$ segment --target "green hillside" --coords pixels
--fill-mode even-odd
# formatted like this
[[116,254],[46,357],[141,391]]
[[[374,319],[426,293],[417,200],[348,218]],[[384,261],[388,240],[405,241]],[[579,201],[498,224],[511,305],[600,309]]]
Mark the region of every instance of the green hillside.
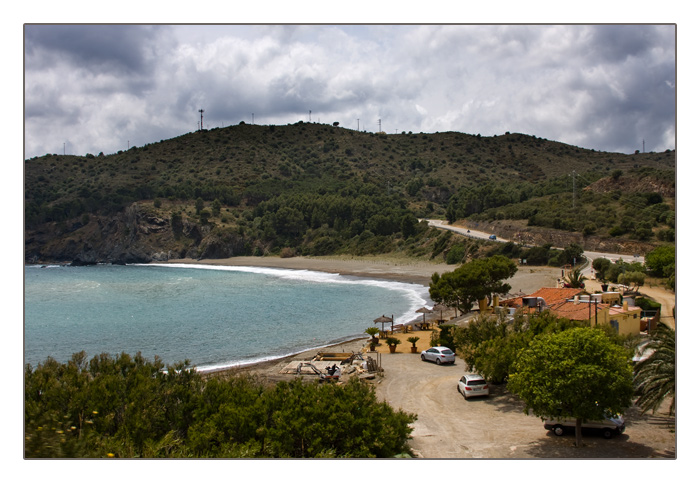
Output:
[[25,160],[25,256],[28,261],[130,262],[187,256],[211,258],[272,253],[319,255],[334,253],[364,254],[403,251],[412,256],[432,255],[429,229],[416,218],[429,217],[486,222],[512,220],[547,229],[603,237],[623,238],[653,243],[673,240],[675,225],[675,152],[629,154],[598,152],[522,134],[489,137],[452,132],[388,134],[360,132],[317,123],[300,123],[284,126],[239,125],[191,133],[109,155],[68,156],[52,154]]

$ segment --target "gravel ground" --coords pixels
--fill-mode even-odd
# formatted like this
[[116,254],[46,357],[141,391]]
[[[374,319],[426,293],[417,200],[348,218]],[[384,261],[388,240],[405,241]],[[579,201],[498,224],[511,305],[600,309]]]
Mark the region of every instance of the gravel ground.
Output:
[[501,459],[556,458],[676,458],[675,418],[641,413],[634,407],[625,413],[626,429],[625,434],[607,440],[597,435],[585,435],[583,448],[574,447],[574,434],[558,437],[543,428],[543,423],[539,418],[524,414],[522,402],[506,391],[504,385],[491,385],[491,397],[465,400],[457,391],[457,382],[465,371],[464,362],[459,359],[454,365],[441,366],[421,361],[418,354],[383,354],[382,360],[385,376],[376,385],[378,397],[396,407],[417,415],[411,446],[419,458],[497,458]]

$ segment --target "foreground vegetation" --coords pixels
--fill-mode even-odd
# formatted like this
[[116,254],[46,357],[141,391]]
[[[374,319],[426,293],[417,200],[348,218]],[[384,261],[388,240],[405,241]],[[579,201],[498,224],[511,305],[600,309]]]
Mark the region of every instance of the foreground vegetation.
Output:
[[251,378],[240,377],[226,380],[215,377],[206,379],[183,363],[166,367],[157,358],[150,362],[139,354],[133,357],[123,353],[115,358],[103,354],[87,360],[85,353],[78,353],[66,364],[50,359],[34,368],[28,365],[25,371],[25,458],[43,458],[166,457],[250,458],[269,457],[294,458],[323,457],[384,458],[410,452],[408,441],[414,416],[377,401],[373,388],[354,378],[344,385],[305,383],[299,379],[269,387]]

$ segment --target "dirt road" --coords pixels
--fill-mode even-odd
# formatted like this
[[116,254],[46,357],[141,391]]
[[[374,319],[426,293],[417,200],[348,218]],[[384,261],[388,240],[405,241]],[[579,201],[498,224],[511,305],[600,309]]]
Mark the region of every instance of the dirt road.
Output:
[[573,435],[558,437],[545,430],[539,418],[524,414],[522,403],[501,385],[491,385],[491,397],[465,400],[457,391],[457,381],[465,372],[463,360],[453,365],[440,366],[421,361],[419,354],[398,353],[383,355],[382,359],[385,375],[376,386],[378,398],[386,401],[394,407],[417,415],[411,445],[417,457],[426,458],[617,458],[674,458],[676,453],[675,419],[661,416],[642,415],[634,408],[626,412],[627,429],[623,435],[607,440],[596,435],[584,436],[584,448],[575,448]]

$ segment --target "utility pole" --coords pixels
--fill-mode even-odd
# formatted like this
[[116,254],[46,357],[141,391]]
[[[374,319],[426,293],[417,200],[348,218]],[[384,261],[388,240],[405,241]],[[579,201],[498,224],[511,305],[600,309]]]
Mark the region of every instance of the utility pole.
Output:
[[358,132],[360,130],[359,127],[359,123],[360,119],[358,117],[357,122],[357,128]]
[[198,111],[200,114],[200,130],[203,130],[203,114],[204,110],[200,108],[200,110]]
[[309,122],[311,122],[311,115],[312,111],[310,109],[309,111]]
[[575,202],[576,184],[575,182],[576,178],[576,174],[575,169],[571,174],[573,182],[573,186],[572,205],[575,210]]
[[379,119],[378,122],[379,128],[379,132],[381,132],[382,131],[381,126],[381,119]]
[[643,138],[643,148],[642,153],[645,153],[645,141]]
[[254,121],[254,113],[252,113],[252,124],[254,125],[255,124]]

